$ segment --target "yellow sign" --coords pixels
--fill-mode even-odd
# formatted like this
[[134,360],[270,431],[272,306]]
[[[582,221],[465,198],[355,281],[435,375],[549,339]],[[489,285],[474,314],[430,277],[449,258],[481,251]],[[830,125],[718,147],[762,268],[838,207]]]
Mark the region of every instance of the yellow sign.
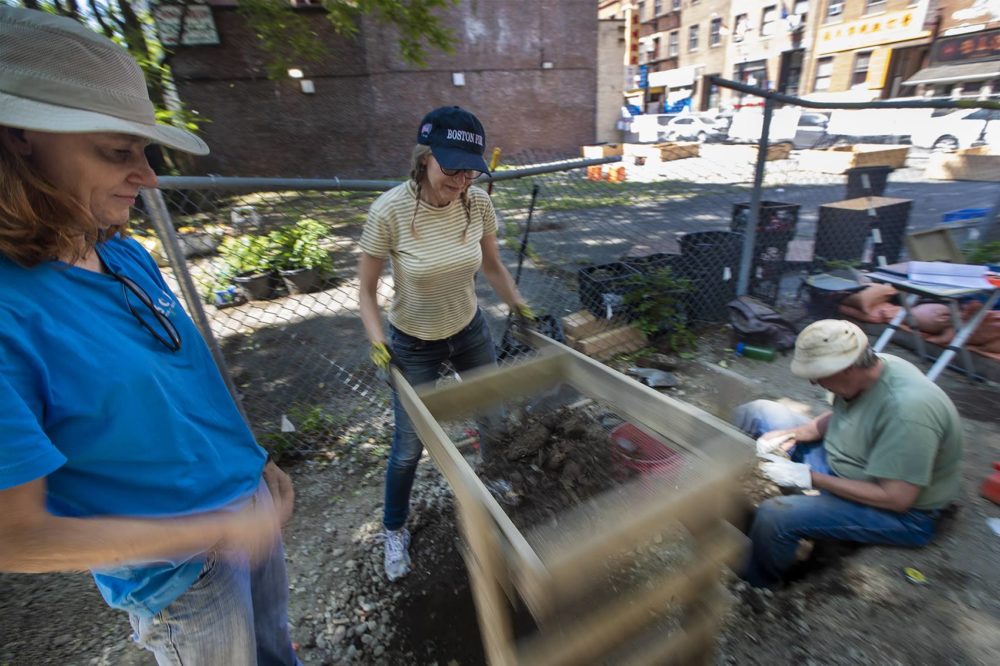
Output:
[[866,84],[867,89],[879,89],[884,88],[892,49],[885,47],[875,49],[872,53],[869,62]]
[[816,53],[820,55],[841,51],[851,50],[906,40],[929,37],[931,33],[923,27],[926,4],[922,5],[909,10],[890,12],[821,28],[816,41]]

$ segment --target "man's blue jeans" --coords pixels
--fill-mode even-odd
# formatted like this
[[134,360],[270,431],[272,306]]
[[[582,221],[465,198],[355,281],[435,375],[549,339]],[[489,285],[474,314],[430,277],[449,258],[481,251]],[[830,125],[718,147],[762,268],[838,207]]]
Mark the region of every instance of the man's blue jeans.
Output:
[[[201,575],[181,596],[160,612],[151,617],[130,614],[134,640],[141,646],[152,652],[160,666],[177,666],[223,664],[256,664],[260,666],[302,666],[293,650],[288,627],[288,587],[283,548],[280,539],[265,561],[252,568],[244,553],[228,552],[221,555],[213,551],[209,555]],[[256,496],[257,502],[272,502],[266,484],[262,482]]]
[[[407,381],[413,386],[437,380],[443,363],[448,362],[460,373],[477,367],[496,364],[496,353],[491,335],[482,312],[478,310],[473,320],[463,329],[449,338],[432,341],[418,339],[390,326],[391,346],[398,365]],[[383,523],[386,529],[394,530],[404,526],[408,513],[410,495],[417,465],[423,449],[422,444],[408,415],[394,392],[395,431],[386,473]]]
[[[779,583],[784,573],[795,563],[799,539],[825,539],[849,541],[860,543],[917,547],[926,545],[932,538],[939,512],[916,510],[900,513],[876,508],[841,498],[826,491],[817,496],[792,495],[768,499],[759,506],[749,533],[751,548],[747,562],[740,576],[756,587],[767,587]],[[794,427],[807,422],[808,418],[772,401],[759,400],[739,406],[734,412],[734,423],[754,439],[767,431]],[[822,442],[797,444],[790,453],[792,461],[808,463],[816,471],[831,475]]]

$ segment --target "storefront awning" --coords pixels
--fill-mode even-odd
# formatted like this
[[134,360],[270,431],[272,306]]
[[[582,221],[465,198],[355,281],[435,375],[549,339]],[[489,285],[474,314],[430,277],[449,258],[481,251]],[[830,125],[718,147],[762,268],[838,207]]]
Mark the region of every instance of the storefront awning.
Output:
[[983,62],[949,65],[941,65],[929,67],[921,70],[903,83],[909,85],[943,83],[949,83],[967,81],[982,81],[1000,77],[1000,60]]

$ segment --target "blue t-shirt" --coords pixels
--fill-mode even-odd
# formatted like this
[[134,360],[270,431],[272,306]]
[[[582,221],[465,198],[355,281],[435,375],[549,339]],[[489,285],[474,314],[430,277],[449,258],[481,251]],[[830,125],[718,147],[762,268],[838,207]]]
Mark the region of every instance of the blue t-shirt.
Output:
[[[116,237],[97,246],[108,269],[131,279],[149,295],[156,308],[174,324],[182,340],[180,351],[171,351],[140,324],[128,306],[153,327],[159,326],[149,310],[113,276],[53,261],[26,270],[0,255],[0,427],[0,490],[45,477],[47,481],[47,509],[54,515],[70,517],[103,516],[176,517],[232,506],[249,497],[259,485],[266,454],[257,444],[234,403],[202,337],[164,281],[153,260],[137,242]],[[203,553],[188,558],[92,572],[101,592],[110,605],[140,614],[155,614],[183,593],[197,577],[203,565]]]

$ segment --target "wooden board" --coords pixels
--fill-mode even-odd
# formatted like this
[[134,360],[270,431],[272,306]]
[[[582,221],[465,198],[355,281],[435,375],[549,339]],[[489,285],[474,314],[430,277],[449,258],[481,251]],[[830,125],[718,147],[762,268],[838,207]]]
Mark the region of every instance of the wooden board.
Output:
[[574,349],[593,358],[606,359],[618,354],[631,352],[639,350],[647,344],[646,335],[638,329],[630,325],[622,325],[578,340],[571,345]]
[[929,156],[925,172],[927,178],[938,180],[962,180],[992,182],[1000,182],[1000,154],[985,154],[968,150],[952,154],[940,153],[935,153]]
[[561,320],[564,333],[567,337],[575,340],[579,340],[595,334],[601,331],[606,326],[605,322],[597,320],[595,316],[590,312],[586,310],[580,310],[580,311],[564,316]]
[[669,161],[693,157],[698,157],[700,154],[700,144],[696,142],[669,142],[665,143],[655,144],[659,151],[659,161]]
[[[733,145],[712,146],[713,155],[718,159],[722,158],[728,161],[756,162],[759,151],[759,146],[751,144]],[[768,144],[766,161],[780,160],[789,158],[791,151],[791,144],[787,142]]]
[[621,144],[614,143],[606,144],[581,146],[581,152],[584,159],[597,159],[606,157],[619,156],[623,154],[623,149]]
[[798,159],[799,165],[805,170],[836,174],[840,174],[851,168],[869,166],[886,166],[901,169],[906,163],[909,147],[877,144],[860,144],[851,146],[840,146],[824,150],[801,150]]

